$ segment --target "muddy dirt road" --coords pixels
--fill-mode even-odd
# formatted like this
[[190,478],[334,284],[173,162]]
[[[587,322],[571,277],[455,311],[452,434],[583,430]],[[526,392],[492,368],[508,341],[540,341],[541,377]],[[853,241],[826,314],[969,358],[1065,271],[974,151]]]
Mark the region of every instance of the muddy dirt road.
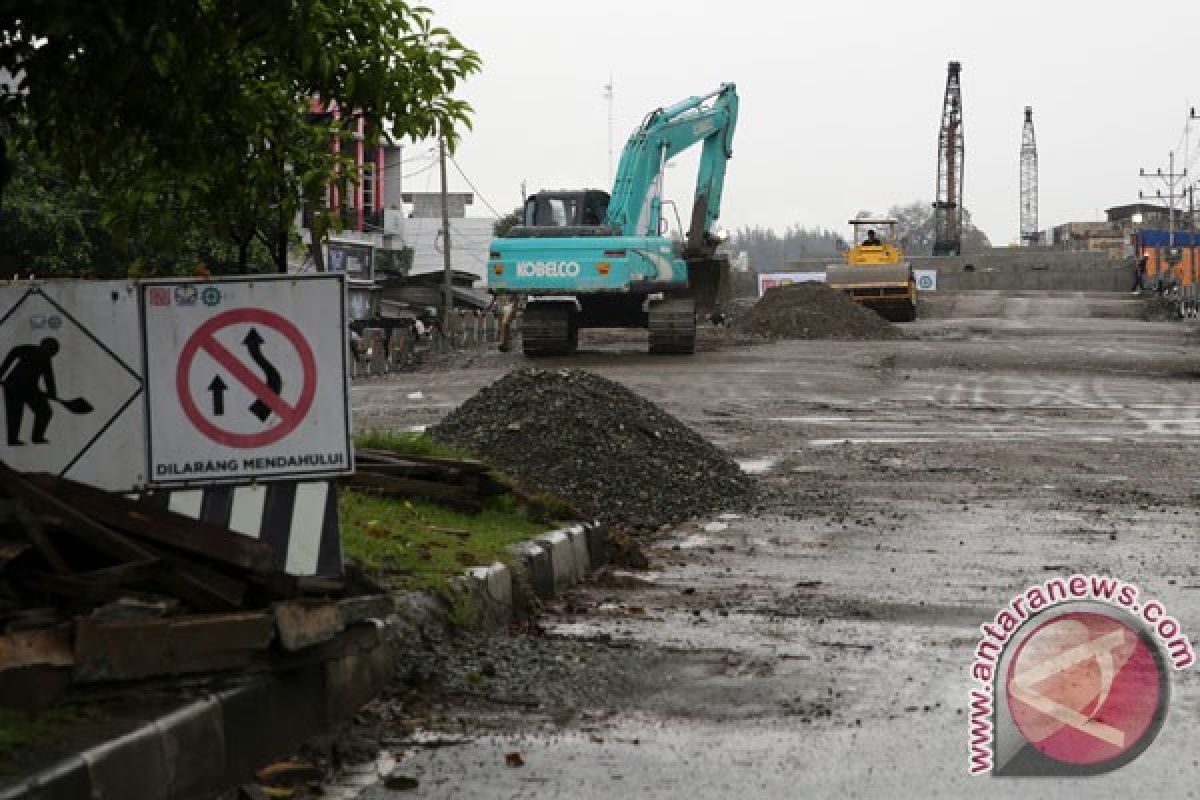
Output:
[[[1101,778],[1030,782],[967,776],[969,668],[981,625],[1024,586],[1077,572],[1109,574],[1136,583],[1160,601],[1194,639],[1200,634],[1200,460],[1200,334],[1183,323],[1142,323],[1138,301],[1117,295],[976,293],[938,295],[906,329],[912,341],[872,343],[804,341],[723,348],[689,357],[651,358],[611,338],[562,364],[594,370],[655,400],[727,450],[773,488],[767,510],[755,516],[713,515],[670,531],[648,546],[653,568],[637,575],[610,574],[544,614],[548,637],[510,633],[477,641],[446,656],[444,684],[470,690],[448,693],[427,711],[426,725],[468,733],[469,742],[445,748],[411,748],[400,769],[421,782],[417,792],[393,793],[378,785],[364,797],[656,797],[729,798],[998,796],[1193,797],[1199,790],[1200,687],[1193,669],[1173,674],[1170,708],[1160,737],[1132,764]],[[354,387],[358,427],[427,425],[502,373],[500,366],[404,377]],[[523,767],[505,766],[506,753],[520,752]]]

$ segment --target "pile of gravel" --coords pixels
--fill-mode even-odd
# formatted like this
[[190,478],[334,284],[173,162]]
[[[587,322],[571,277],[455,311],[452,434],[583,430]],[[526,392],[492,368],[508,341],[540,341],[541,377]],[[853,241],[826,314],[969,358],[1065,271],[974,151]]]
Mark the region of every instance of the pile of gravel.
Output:
[[853,300],[846,293],[816,282],[804,282],[770,288],[754,306],[735,320],[733,327],[735,331],[774,338],[797,339],[883,340],[907,338],[899,328]]
[[556,494],[587,515],[615,525],[639,529],[653,529],[713,511],[748,508],[755,495],[755,483],[733,460],[675,417],[621,385],[582,370],[523,369],[512,372],[476,394],[427,432],[435,439],[473,453],[532,488]]
[[1145,299],[1141,314],[1141,318],[1145,321],[1173,321],[1181,318],[1178,302],[1169,297],[1158,294],[1154,294]]

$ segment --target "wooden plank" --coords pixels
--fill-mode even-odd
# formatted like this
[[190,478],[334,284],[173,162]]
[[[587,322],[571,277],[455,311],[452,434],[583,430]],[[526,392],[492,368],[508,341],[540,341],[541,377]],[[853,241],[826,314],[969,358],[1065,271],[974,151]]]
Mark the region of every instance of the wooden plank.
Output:
[[32,545],[29,541],[17,539],[0,539],[0,569],[2,569],[11,561],[17,558],[30,549]]
[[272,571],[273,550],[267,544],[191,518],[142,504],[81,484],[48,476],[38,476],[32,479],[44,489],[52,488],[62,496],[68,496],[73,507],[102,523],[139,539],[151,541],[260,574]]
[[52,484],[60,479],[47,475],[28,476],[17,472],[0,462],[0,483],[10,495],[22,501],[30,510],[50,514],[63,520],[64,528],[73,536],[99,551],[120,561],[144,561],[153,557],[150,553],[128,538],[97,522],[75,508],[66,496],[62,499],[33,482],[29,478],[47,479]]
[[75,663],[71,643],[71,629],[69,625],[62,625],[52,629],[25,631],[0,636],[0,673],[14,669],[41,665],[48,666],[71,666]]
[[89,573],[74,575],[63,575],[34,572],[21,580],[20,584],[29,592],[44,593],[79,601],[85,605],[92,605],[108,603],[132,594],[136,595],[140,593],[118,584],[109,584],[94,582],[86,577]]
[[392,476],[434,480],[452,484],[462,483],[466,480],[474,479],[474,474],[465,473],[459,470],[433,465],[410,463],[356,464],[356,471],[360,473],[367,472]]
[[473,473],[485,472],[491,469],[488,465],[480,461],[472,459],[456,459],[432,456],[424,456],[394,453],[388,450],[369,449],[356,449],[356,464],[360,456],[369,461],[376,460],[383,463],[414,463],[448,467],[464,472]]
[[462,487],[439,483],[367,473],[341,477],[341,484],[355,488],[373,491],[389,496],[403,499],[418,498],[430,500],[457,508],[475,512],[480,511],[482,504],[476,493]]
[[99,623],[86,619],[76,620],[75,677],[80,682],[135,679],[153,676],[197,673],[245,666],[270,645],[274,629],[272,616],[265,612],[245,612],[234,614],[198,615],[170,619]]
[[31,543],[54,572],[60,575],[69,575],[72,570],[50,540],[48,536],[38,523],[34,522],[25,526],[25,534]]
[[[10,501],[0,503],[0,527],[6,524],[21,534],[28,545],[32,545],[55,572],[66,575],[71,569],[45,533],[45,527],[38,515],[32,514],[22,503]],[[10,545],[7,549],[0,541],[0,567],[23,551]],[[19,539],[11,544],[19,543]]]
[[278,629],[280,641],[285,650],[294,651],[331,639],[344,629],[343,616],[337,604],[332,602],[287,602],[274,605],[276,624]]
[[180,599],[197,611],[230,611],[241,607],[245,599],[247,584],[218,571],[162,548],[150,548],[152,552],[168,566],[155,582],[158,591]]

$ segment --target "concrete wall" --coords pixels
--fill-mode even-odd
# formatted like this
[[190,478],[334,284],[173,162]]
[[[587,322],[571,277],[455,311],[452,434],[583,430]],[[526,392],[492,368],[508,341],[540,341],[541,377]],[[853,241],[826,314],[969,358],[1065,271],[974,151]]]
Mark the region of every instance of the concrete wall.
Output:
[[[1078,291],[1129,291],[1133,281],[1133,267],[1131,261],[1111,259],[1100,253],[1058,251],[1046,248],[1013,249],[999,248],[975,255],[951,257],[916,257],[908,259],[915,269],[938,269],[938,290],[978,289]],[[799,271],[822,270],[830,263],[842,263],[838,257],[823,257],[790,262],[778,271]]]

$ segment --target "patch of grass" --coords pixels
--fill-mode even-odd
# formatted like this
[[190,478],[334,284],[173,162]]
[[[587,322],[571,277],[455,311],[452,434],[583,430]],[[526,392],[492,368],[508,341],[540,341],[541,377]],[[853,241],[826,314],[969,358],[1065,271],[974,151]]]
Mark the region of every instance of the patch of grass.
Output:
[[345,552],[369,572],[395,588],[431,590],[446,593],[449,578],[460,575],[469,567],[511,561],[508,546],[554,528],[553,524],[534,521],[525,516],[510,498],[493,498],[480,514],[463,513],[416,499],[401,501],[378,497],[357,491],[342,490],[339,494],[339,508]]
[[365,449],[390,450],[400,455],[439,457],[458,459],[471,458],[464,452],[440,443],[423,433],[385,429],[374,429],[365,431],[354,437],[354,442],[357,447]]
[[61,737],[68,728],[97,719],[99,715],[95,709],[73,706],[68,706],[60,708],[45,709],[34,712],[0,709],[0,773],[5,773],[11,768],[10,759],[24,749],[53,741]]

